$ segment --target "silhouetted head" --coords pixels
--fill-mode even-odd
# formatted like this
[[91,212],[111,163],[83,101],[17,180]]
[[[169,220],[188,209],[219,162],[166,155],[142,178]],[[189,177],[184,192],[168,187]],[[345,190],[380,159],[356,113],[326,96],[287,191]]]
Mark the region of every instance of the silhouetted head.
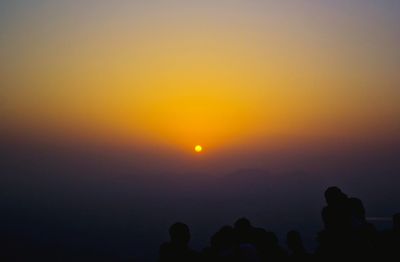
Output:
[[354,217],[362,220],[365,220],[365,209],[361,200],[357,198],[350,198],[349,201],[350,206],[352,214]]
[[249,220],[245,218],[240,218],[234,223],[234,227],[237,239],[240,243],[245,243],[252,242],[253,240],[253,234],[252,230],[253,228]]
[[187,245],[190,239],[190,232],[189,228],[186,224],[179,222],[177,222],[170,227],[169,231],[171,242],[180,244]]
[[329,187],[325,192],[325,198],[328,205],[334,205],[343,202],[346,198],[347,200],[347,195],[342,192],[338,187],[332,186],[334,187]]
[[250,221],[246,218],[241,218],[237,220],[234,224],[235,229],[250,229],[252,227]]
[[394,230],[399,230],[400,232],[400,213],[397,213],[393,215],[393,226]]
[[299,232],[297,231],[292,230],[287,233],[287,244],[289,249],[293,251],[294,250],[299,250],[303,249],[303,245],[301,237]]

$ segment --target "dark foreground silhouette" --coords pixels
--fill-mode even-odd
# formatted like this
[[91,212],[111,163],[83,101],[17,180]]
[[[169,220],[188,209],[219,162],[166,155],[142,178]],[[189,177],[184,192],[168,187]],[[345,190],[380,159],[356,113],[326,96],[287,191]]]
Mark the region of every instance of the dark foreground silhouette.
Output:
[[365,215],[365,210],[361,199],[349,197],[337,187],[330,187],[325,192],[325,198],[327,205],[323,208],[321,213],[324,227],[317,237],[318,247],[314,253],[309,253],[304,247],[300,233],[296,231],[287,232],[287,243],[288,251],[284,250],[280,245],[277,237],[274,232],[267,231],[262,228],[254,227],[248,219],[242,217],[236,221],[233,226],[228,225],[224,226],[210,238],[210,246],[198,253],[189,247],[190,237],[190,231],[187,225],[180,222],[173,224],[170,228],[170,241],[160,246],[159,262],[176,261],[247,261],[251,262],[262,261],[361,261],[371,260],[376,261],[400,261],[400,213],[393,215],[393,227],[390,231],[378,232],[373,225],[367,222]]

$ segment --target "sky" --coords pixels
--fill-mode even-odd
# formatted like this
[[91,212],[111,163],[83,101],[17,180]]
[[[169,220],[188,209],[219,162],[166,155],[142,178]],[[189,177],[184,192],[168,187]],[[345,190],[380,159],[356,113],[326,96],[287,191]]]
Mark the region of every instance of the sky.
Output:
[[[7,197],[1,205],[10,209],[10,219],[24,212],[34,222],[38,206],[60,211],[59,218],[71,209],[75,215],[87,207],[100,205],[104,195],[109,196],[109,203],[121,202],[118,211],[123,215],[131,199],[144,198],[133,205],[144,212],[142,222],[156,216],[144,211],[146,205],[152,205],[161,221],[171,221],[180,215],[189,217],[192,211],[187,201],[180,202],[181,196],[192,196],[198,202],[220,194],[214,186],[221,185],[227,200],[252,190],[253,184],[240,188],[240,182],[225,175],[250,176],[249,180],[263,185],[274,184],[274,196],[282,194],[284,188],[298,182],[293,176],[299,176],[306,181],[304,188],[293,189],[303,195],[313,191],[315,199],[329,183],[338,184],[369,199],[375,216],[388,216],[393,210],[390,204],[400,199],[395,189],[398,185],[400,132],[400,15],[400,2],[395,0],[283,1],[234,0],[204,1],[173,0],[129,1],[86,0],[82,1],[16,0],[0,2],[0,152],[2,159],[0,174]],[[174,199],[182,212],[169,214],[168,219],[160,215],[164,199]],[[243,204],[221,214],[221,221],[242,211],[256,217],[259,211],[245,209]],[[202,145],[204,151],[195,154],[195,145]],[[75,200],[75,194],[85,198],[88,203]],[[62,202],[48,203],[52,197]],[[100,219],[101,215],[93,211],[92,216]],[[130,186],[135,193],[126,193]],[[37,212],[48,217],[47,211]],[[27,207],[23,212],[17,206]],[[113,203],[107,207],[114,210]]]
[[1,48],[2,96],[1,116],[12,134],[16,129],[48,136],[77,137],[123,144],[138,143],[143,147],[156,146],[168,150],[192,151],[193,146],[200,143],[210,150],[218,152],[239,144],[276,147],[305,140],[309,143],[320,143],[319,139],[330,141],[391,142],[399,133],[399,55],[398,4],[394,1],[338,1],[334,3],[327,1],[216,1],[121,1],[111,4],[107,1],[15,1],[2,4]]

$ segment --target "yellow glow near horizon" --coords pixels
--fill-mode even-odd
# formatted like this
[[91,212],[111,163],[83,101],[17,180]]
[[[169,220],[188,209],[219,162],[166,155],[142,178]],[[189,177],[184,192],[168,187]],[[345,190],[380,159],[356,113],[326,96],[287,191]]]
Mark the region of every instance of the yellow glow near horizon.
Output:
[[[1,86],[0,91],[2,124],[13,124],[20,130],[38,129],[38,133],[51,134],[58,132],[85,134],[90,138],[115,140],[121,143],[136,142],[145,146],[160,145],[184,151],[193,147],[193,141],[199,141],[216,150],[234,145],[271,143],[278,145],[296,140],[318,143],[322,139],[332,141],[365,137],[393,137],[396,133],[400,111],[399,100],[398,60],[395,55],[398,49],[397,25],[368,19],[368,12],[361,12],[358,20],[351,16],[345,17],[352,12],[338,12],[337,19],[325,20],[323,15],[316,17],[308,15],[309,11],[281,6],[282,16],[272,8],[230,1],[196,1],[202,8],[192,8],[184,3],[151,5],[128,2],[113,7],[106,1],[94,8],[82,9],[79,2],[64,2],[28,15],[24,12],[9,17],[10,21],[0,26],[7,38],[1,45],[0,54]],[[364,28],[368,21],[373,21],[366,35]],[[321,6],[321,11],[330,13],[331,9]],[[338,25],[330,21],[342,21]],[[138,16],[131,14],[137,10]]]
[[203,147],[200,145],[196,145],[195,148],[194,148],[197,153],[199,153],[203,151]]

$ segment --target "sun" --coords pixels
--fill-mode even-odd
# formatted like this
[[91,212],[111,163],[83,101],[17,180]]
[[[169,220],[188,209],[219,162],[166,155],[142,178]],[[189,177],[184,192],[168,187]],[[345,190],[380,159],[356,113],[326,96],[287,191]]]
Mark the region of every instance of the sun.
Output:
[[194,148],[195,152],[199,153],[202,152],[203,148],[201,145],[196,145]]

